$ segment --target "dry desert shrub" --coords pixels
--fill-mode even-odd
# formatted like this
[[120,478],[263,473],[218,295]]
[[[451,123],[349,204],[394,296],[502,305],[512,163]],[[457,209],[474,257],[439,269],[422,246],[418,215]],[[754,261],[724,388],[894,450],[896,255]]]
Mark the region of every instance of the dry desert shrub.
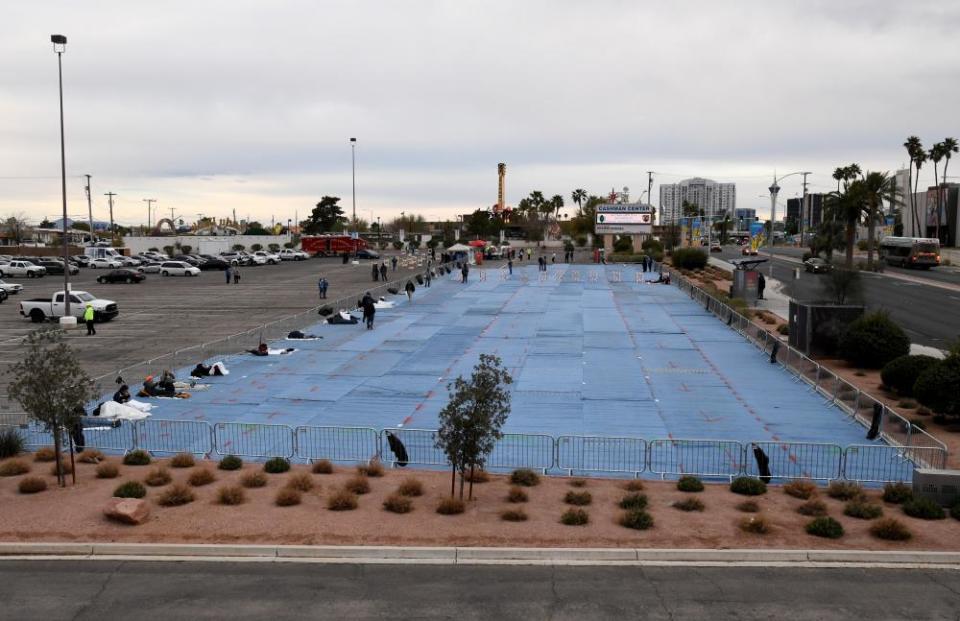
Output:
[[309,473],[297,473],[291,475],[284,486],[304,493],[311,491],[315,485]]
[[370,492],[370,484],[368,478],[362,475],[356,475],[347,480],[344,485],[344,488],[359,496]]
[[5,477],[21,475],[30,471],[30,465],[25,460],[19,459],[12,459],[0,463],[0,476]]
[[652,516],[643,509],[630,509],[623,513],[618,520],[619,525],[636,530],[646,530],[652,527],[654,523]]
[[236,485],[227,485],[219,488],[217,495],[218,503],[225,505],[239,505],[246,501],[246,495],[243,487]]
[[618,504],[620,508],[627,510],[645,510],[648,504],[648,497],[642,493],[629,493],[622,497]]
[[911,538],[912,534],[908,527],[899,521],[893,518],[884,518],[874,523],[870,529],[870,533],[875,537],[881,539],[895,541],[905,541]]
[[56,458],[56,453],[53,447],[41,447],[35,452],[34,456],[34,460],[38,462],[53,462]]
[[21,494],[32,494],[44,491],[47,489],[47,484],[45,480],[38,477],[26,477],[19,482],[18,489]]
[[812,482],[808,480],[796,480],[788,483],[783,486],[784,493],[795,498],[804,500],[808,500],[817,494],[817,486]]
[[144,481],[147,485],[155,487],[166,485],[172,481],[172,477],[168,469],[162,466],[152,469]]
[[169,507],[182,506],[194,501],[195,497],[190,488],[182,484],[175,484],[162,492],[157,501],[162,506]]
[[466,471],[465,480],[476,484],[482,484],[487,482],[490,480],[489,473],[482,469],[475,469]]
[[560,522],[565,525],[576,526],[586,525],[589,521],[589,516],[587,512],[579,508],[570,508],[561,515]]
[[586,479],[582,478],[574,478],[569,480],[568,479],[568,483],[571,487],[580,488],[586,487],[587,483]]
[[333,493],[327,500],[327,509],[333,511],[344,511],[355,510],[358,506],[358,498],[356,494],[346,489],[341,489]]
[[412,477],[407,477],[399,486],[397,492],[401,495],[409,497],[420,497],[423,493],[423,485],[419,480]]
[[384,509],[390,512],[401,514],[409,513],[413,508],[412,501],[408,497],[395,493],[390,495],[384,500],[383,505]]
[[117,465],[111,462],[105,462],[98,465],[95,471],[97,478],[106,479],[116,478],[119,473],[119,469]]
[[512,472],[510,479],[510,482],[515,485],[530,487],[538,485],[540,481],[540,477],[535,471],[528,469],[519,469]]
[[739,511],[746,513],[755,513],[760,510],[759,505],[756,501],[750,500],[737,504],[735,508]]
[[645,489],[644,485],[642,481],[638,479],[633,479],[626,482],[623,486],[624,489],[629,492],[637,492],[642,491]]
[[188,478],[188,483],[192,486],[197,487],[207,485],[215,481],[215,477],[212,471],[205,467],[198,467],[191,472]]
[[695,497],[690,497],[680,501],[673,503],[674,508],[687,512],[700,512],[704,511],[705,507],[704,503]]
[[882,516],[883,510],[881,506],[877,504],[869,502],[865,498],[861,497],[847,502],[844,508],[844,514],[848,516],[860,519],[871,520]]
[[527,521],[528,516],[521,508],[502,511],[500,515],[501,519],[505,521],[516,522],[520,522]]
[[[60,471],[65,475],[73,473],[73,467],[68,458],[61,460],[60,467]],[[51,476],[57,476],[57,466],[54,462],[50,469]]]
[[152,460],[151,454],[147,451],[136,449],[125,454],[123,458],[123,464],[131,466],[142,466],[149,465]]
[[592,500],[592,495],[587,491],[579,491],[569,490],[564,497],[564,502],[571,505],[578,506],[586,506],[591,504]]
[[189,453],[179,453],[170,458],[169,465],[174,468],[192,468],[195,464],[195,459],[193,455]]
[[754,516],[744,517],[739,523],[739,527],[742,531],[755,534],[767,534],[770,530],[770,526],[764,517],[759,515]]
[[529,498],[527,492],[521,487],[517,486],[513,486],[509,489],[507,497],[507,501],[513,503],[520,503],[527,502]]
[[451,497],[447,497],[440,500],[437,507],[436,512],[442,515],[451,515],[462,514],[465,510],[465,503],[461,500]]
[[266,486],[268,482],[267,476],[262,471],[253,471],[245,474],[241,479],[241,486],[248,488],[260,488]]
[[100,451],[96,449],[86,449],[80,453],[77,458],[80,463],[91,464],[97,464],[104,460],[104,454]]
[[802,515],[813,517],[822,517],[827,515],[827,506],[823,501],[816,499],[811,499],[797,507],[796,511]]
[[827,488],[827,494],[832,498],[847,501],[862,496],[864,492],[860,484],[855,482],[847,481],[832,481]]
[[287,487],[279,489],[275,497],[275,505],[282,507],[300,505],[302,498],[301,492],[295,489]]
[[384,469],[382,463],[377,459],[371,459],[368,463],[359,465],[357,467],[358,475],[375,478],[382,477],[384,474]]
[[326,475],[333,474],[334,470],[334,467],[332,462],[326,459],[322,459],[312,464],[312,472],[315,474],[322,474]]

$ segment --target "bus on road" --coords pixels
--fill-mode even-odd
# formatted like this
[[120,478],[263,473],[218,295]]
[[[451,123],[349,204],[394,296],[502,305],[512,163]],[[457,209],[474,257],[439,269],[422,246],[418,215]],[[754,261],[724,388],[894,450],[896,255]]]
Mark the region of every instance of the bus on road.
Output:
[[880,242],[880,258],[890,265],[911,268],[927,269],[941,265],[939,240],[934,238],[894,237],[883,237]]

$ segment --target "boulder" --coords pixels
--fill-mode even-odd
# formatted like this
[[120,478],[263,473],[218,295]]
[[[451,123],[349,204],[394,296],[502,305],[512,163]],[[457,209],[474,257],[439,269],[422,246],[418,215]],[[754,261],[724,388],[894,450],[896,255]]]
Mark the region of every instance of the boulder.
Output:
[[149,505],[145,500],[129,498],[111,498],[104,510],[104,514],[110,519],[125,524],[136,525],[144,523],[148,518],[150,513],[150,509]]

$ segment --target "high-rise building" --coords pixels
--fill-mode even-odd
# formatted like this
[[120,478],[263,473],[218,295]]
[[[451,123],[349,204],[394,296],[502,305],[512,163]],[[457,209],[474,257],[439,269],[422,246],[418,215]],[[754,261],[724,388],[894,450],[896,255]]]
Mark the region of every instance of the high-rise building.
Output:
[[713,220],[725,212],[733,215],[736,208],[736,187],[734,183],[718,183],[712,180],[701,178],[690,178],[675,184],[660,184],[660,208],[661,224],[671,224],[683,217],[683,206],[684,202],[697,206],[707,218]]
[[[803,228],[806,230],[819,226],[823,219],[823,211],[824,195],[820,193],[807,194],[808,204]],[[786,220],[795,222],[799,223],[801,215],[802,198],[789,198],[787,201],[787,207]]]

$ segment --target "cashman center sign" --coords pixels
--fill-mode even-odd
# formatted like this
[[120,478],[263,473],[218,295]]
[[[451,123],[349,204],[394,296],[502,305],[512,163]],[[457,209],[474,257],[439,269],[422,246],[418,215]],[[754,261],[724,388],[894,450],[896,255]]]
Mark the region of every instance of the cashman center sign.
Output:
[[640,203],[626,203],[624,204],[603,204],[597,206],[596,211],[595,234],[652,234],[653,210],[652,205]]

